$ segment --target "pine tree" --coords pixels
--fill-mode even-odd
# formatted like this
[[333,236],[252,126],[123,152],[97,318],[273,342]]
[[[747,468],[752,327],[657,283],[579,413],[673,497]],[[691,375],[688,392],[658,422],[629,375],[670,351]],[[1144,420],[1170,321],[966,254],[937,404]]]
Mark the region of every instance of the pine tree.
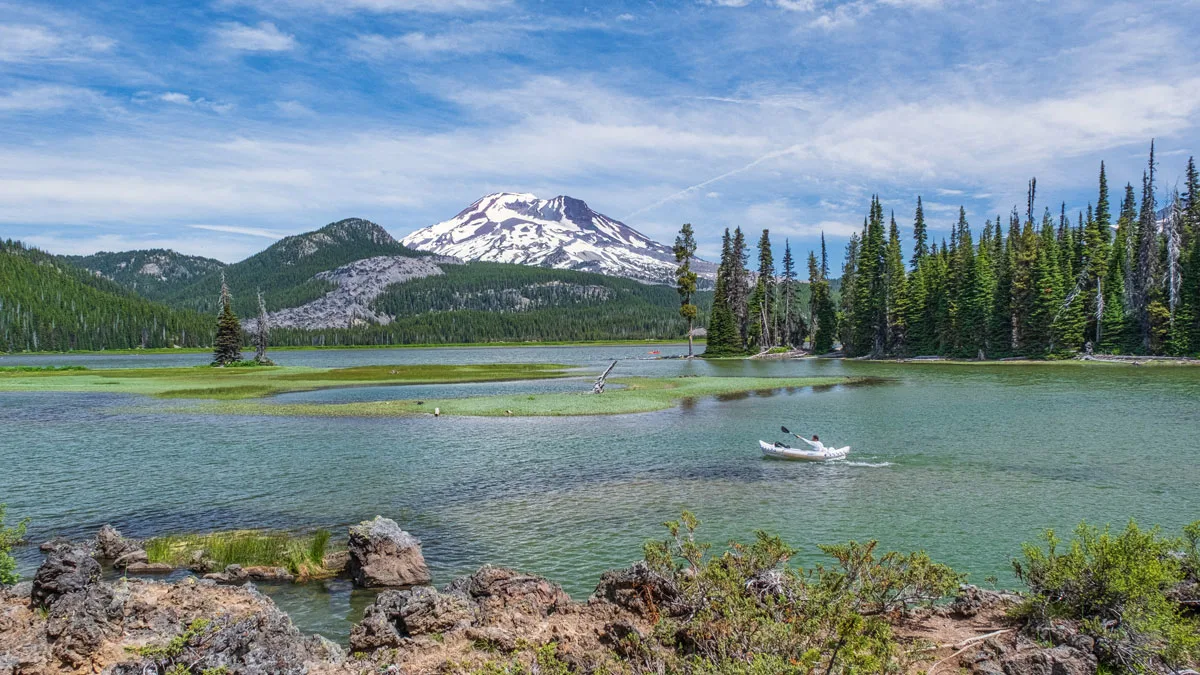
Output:
[[696,246],[693,229],[690,223],[684,223],[675,241],[673,251],[678,267],[676,271],[676,286],[680,299],[680,315],[687,321],[688,333],[688,358],[694,357],[693,338],[693,325],[698,313],[697,307],[692,303],[692,299],[697,290],[698,275],[691,269],[691,261],[695,254]]
[[774,345],[771,333],[772,320],[771,316],[774,270],[773,255],[769,238],[769,231],[764,228],[758,244],[759,258],[758,272],[754,290],[750,299],[750,311],[749,342],[761,349],[767,349]]
[[228,286],[222,272],[220,300],[221,311],[217,323],[217,332],[214,344],[214,354],[213,365],[224,366],[241,360],[241,329],[239,321],[232,309],[232,300]]
[[849,345],[853,337],[853,325],[855,318],[855,299],[857,294],[858,278],[857,270],[860,244],[858,233],[852,233],[847,245],[843,264],[841,280],[840,315],[838,326],[839,339],[842,344],[842,350],[848,352],[850,349]]
[[1160,276],[1160,245],[1155,193],[1155,148],[1152,140],[1148,168],[1143,177],[1143,190],[1141,208],[1138,220],[1137,248],[1132,299],[1132,312],[1136,319],[1142,351],[1147,353],[1151,352],[1163,326],[1161,320],[1166,312],[1165,307],[1161,302],[1158,284]]
[[820,275],[823,280],[828,280],[829,276],[829,268],[827,251],[824,232],[822,230],[820,237],[821,246],[820,261]]
[[877,358],[885,353],[887,330],[886,281],[886,246],[884,236],[882,206],[877,196],[872,198],[872,205],[858,254],[851,339],[845,346],[849,355],[869,355]]
[[1019,354],[1044,352],[1045,333],[1032,325],[1032,316],[1038,293],[1035,288],[1035,269],[1038,263],[1039,237],[1033,218],[1033,212],[1036,201],[1036,179],[1032,179],[1029,184],[1026,218],[1018,234],[1010,237],[1014,254],[1012,265],[1011,302],[1013,333],[1013,348]]
[[914,270],[919,267],[920,262],[923,257],[928,254],[927,241],[927,228],[924,216],[923,209],[922,198],[918,195],[916,210],[914,220],[914,239],[915,241],[913,255],[910,261],[911,266]]
[[782,334],[780,342],[790,346],[798,346],[803,342],[804,328],[797,326],[793,318],[797,310],[795,294],[796,274],[794,261],[790,247],[790,241],[785,238],[785,249],[782,264],[783,271],[781,283],[782,287],[779,296],[780,312],[782,316]]
[[1187,327],[1187,338],[1186,353],[1194,353],[1200,349],[1200,175],[1197,170],[1194,158],[1190,157],[1187,165],[1184,201],[1184,216],[1185,220],[1182,230],[1182,246],[1185,253],[1183,263],[1183,276],[1181,305],[1178,320],[1183,322]]
[[728,288],[732,278],[734,259],[732,240],[728,228],[723,235],[721,261],[719,265],[708,329],[705,356],[713,357],[728,356],[743,352],[737,329],[736,319],[731,308]]
[[901,354],[905,352],[906,342],[906,327],[908,294],[907,289],[907,277],[898,227],[893,213],[890,220],[889,233],[886,255],[885,271],[886,277],[885,283],[886,323],[886,351],[891,354]]
[[1061,270],[1058,259],[1058,248],[1052,219],[1048,210],[1044,214],[1042,226],[1034,247],[1036,249],[1031,279],[1032,298],[1030,315],[1025,334],[1025,351],[1029,354],[1043,354],[1057,348],[1053,324],[1064,299],[1061,277]]
[[808,258],[808,271],[810,286],[810,325],[812,332],[811,352],[818,354],[828,353],[833,349],[836,326],[836,310],[831,296],[829,283],[814,253],[810,251]]
[[750,285],[749,280],[749,273],[746,267],[747,257],[747,246],[741,228],[737,227],[734,232],[731,247],[731,264],[729,274],[729,285],[727,289],[730,306],[735,318],[740,341],[740,349],[745,349],[748,331]]

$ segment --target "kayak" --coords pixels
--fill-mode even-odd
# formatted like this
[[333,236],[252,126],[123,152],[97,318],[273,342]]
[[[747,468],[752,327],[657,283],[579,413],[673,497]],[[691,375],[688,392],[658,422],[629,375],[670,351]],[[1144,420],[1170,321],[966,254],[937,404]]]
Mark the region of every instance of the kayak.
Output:
[[843,459],[850,453],[850,446],[835,449],[831,448],[821,451],[809,449],[799,449],[780,444],[774,444],[759,440],[764,457],[788,460],[803,461],[825,461]]

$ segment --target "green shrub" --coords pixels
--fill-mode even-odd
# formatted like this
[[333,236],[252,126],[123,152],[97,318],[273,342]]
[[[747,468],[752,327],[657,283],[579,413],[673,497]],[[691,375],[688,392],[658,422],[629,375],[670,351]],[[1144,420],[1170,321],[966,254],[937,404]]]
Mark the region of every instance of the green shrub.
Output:
[[23,539],[29,520],[22,521],[14,527],[5,527],[6,504],[0,504],[0,586],[15,584],[19,579],[16,569],[16,562],[10,555],[11,548]]
[[1083,631],[1096,639],[1102,662],[1121,672],[1157,672],[1162,668],[1195,662],[1200,656],[1200,621],[1185,615],[1178,603],[1168,598],[1166,593],[1185,579],[1189,565],[1195,570],[1196,542],[1200,537],[1200,523],[1186,527],[1184,540],[1163,538],[1157,528],[1142,530],[1132,520],[1120,534],[1081,523],[1065,550],[1053,530],[1044,534],[1045,547],[1029,544],[1023,546],[1024,560],[1013,560],[1016,576],[1028,586],[1031,593],[1016,612],[1035,634],[1046,634],[1054,618],[1078,621]]
[[886,614],[938,599],[957,588],[963,577],[921,553],[875,555],[876,542],[822,547],[837,563],[805,571],[785,564],[796,552],[779,538],[759,531],[753,544],[732,542],[721,555],[709,556],[710,545],[697,542],[694,535],[699,522],[686,511],[679,521],[666,523],[671,539],[645,545],[645,563],[672,586],[653,637],[665,650],[645,645],[631,650],[646,669],[690,673],[901,673],[906,667],[905,657],[893,638]]

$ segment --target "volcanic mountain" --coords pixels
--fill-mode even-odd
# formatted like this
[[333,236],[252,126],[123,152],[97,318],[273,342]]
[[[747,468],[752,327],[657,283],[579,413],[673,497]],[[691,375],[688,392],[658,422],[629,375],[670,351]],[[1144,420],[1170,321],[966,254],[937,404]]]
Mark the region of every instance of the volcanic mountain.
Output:
[[[628,226],[593,210],[583,201],[567,196],[543,200],[531,194],[497,193],[483,197],[451,219],[414,232],[401,240],[406,247],[470,261],[500,262],[592,272],[630,278],[647,283],[671,284],[677,264],[671,248],[653,240]],[[701,276],[711,278],[715,273],[716,265],[696,259],[692,266]]]

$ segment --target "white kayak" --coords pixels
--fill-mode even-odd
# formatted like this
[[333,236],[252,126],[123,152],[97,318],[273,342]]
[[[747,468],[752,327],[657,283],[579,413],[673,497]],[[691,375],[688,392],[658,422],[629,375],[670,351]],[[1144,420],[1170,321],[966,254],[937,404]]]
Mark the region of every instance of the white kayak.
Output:
[[788,460],[803,461],[825,461],[843,459],[850,453],[850,446],[835,449],[829,448],[823,451],[793,448],[782,444],[773,444],[760,440],[760,446],[765,457]]

